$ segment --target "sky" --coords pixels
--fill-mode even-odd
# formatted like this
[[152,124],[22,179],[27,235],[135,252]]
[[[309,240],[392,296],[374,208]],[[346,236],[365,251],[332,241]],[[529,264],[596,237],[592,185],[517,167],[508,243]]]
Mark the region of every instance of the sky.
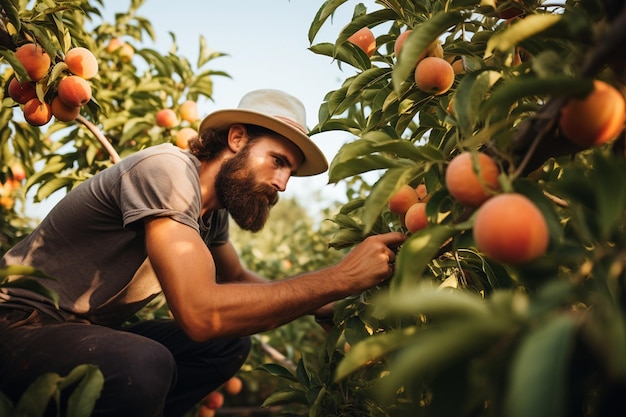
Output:
[[[341,68],[329,57],[315,54],[309,50],[308,30],[323,0],[178,0],[174,3],[160,0],[147,0],[136,13],[151,22],[156,34],[154,45],[149,40],[142,46],[153,48],[165,53],[169,50],[172,42],[169,31],[175,34],[179,52],[193,63],[197,60],[200,36],[204,37],[209,48],[228,55],[212,60],[205,68],[227,72],[231,77],[214,77],[213,101],[199,102],[201,117],[214,110],[225,108],[236,108],[242,96],[249,91],[261,88],[277,88],[298,97],[305,105],[309,129],[318,123],[317,114],[326,92],[339,88],[344,80],[356,71],[345,63]],[[345,201],[345,187],[341,184],[328,184],[328,175],[325,173],[310,177],[292,177],[289,182],[284,197],[296,197],[315,211],[328,207],[330,201]],[[313,43],[334,42],[342,27],[350,21],[355,6],[359,1],[349,0],[339,8],[333,17],[325,23]],[[317,134],[312,137],[330,161],[344,142],[354,139],[348,133],[336,131]],[[105,16],[124,10],[129,1],[124,1],[106,2]],[[37,210],[39,216],[62,196],[54,195]],[[371,0],[360,0],[369,8],[380,8]]]

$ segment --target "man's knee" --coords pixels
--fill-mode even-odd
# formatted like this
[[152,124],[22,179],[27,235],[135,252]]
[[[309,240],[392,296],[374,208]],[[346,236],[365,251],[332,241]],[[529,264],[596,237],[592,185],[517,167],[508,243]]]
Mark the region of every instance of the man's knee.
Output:
[[102,395],[96,404],[96,410],[94,416],[116,415],[125,416],[158,416],[162,411],[165,400],[174,382],[176,373],[176,363],[169,350],[157,342],[147,340],[140,343],[131,345],[116,352],[114,361],[106,364],[101,370],[105,379]]

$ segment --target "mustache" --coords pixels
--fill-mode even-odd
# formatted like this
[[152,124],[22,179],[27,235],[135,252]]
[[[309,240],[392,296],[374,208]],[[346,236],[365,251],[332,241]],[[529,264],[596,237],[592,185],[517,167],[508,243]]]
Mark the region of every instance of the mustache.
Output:
[[279,200],[279,194],[276,188],[266,184],[262,184],[256,183],[251,192],[254,194],[265,197],[269,206],[274,206]]

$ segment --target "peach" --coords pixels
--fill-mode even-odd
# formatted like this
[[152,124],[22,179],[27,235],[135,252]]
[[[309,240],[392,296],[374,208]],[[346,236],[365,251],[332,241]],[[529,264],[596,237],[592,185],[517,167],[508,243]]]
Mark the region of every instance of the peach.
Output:
[[374,35],[372,31],[368,27],[364,27],[359,30],[349,37],[347,41],[358,47],[365,52],[368,57],[371,57],[374,53],[376,49],[376,40]]
[[11,171],[11,175],[14,181],[20,182],[24,180],[26,177],[26,172],[22,164],[18,163],[15,163],[10,166]]
[[49,122],[52,118],[52,114],[51,109],[49,104],[44,102],[40,102],[38,98],[33,98],[24,105],[23,112],[25,120],[30,124],[34,126],[42,126]]
[[572,142],[585,149],[603,144],[613,139],[623,130],[626,117],[626,105],[623,95],[615,88],[603,81],[595,80],[593,84],[594,88],[585,98],[572,98],[562,107],[559,119],[559,126],[562,134]]
[[91,88],[88,82],[82,77],[75,75],[69,75],[58,82],[57,91],[58,96],[66,105],[74,107],[79,107],[88,103],[92,96]]
[[109,42],[106,47],[106,52],[110,54],[112,54],[120,48],[124,43],[121,39],[117,38],[112,38]]
[[242,389],[243,385],[242,381],[239,377],[233,376],[224,384],[224,390],[227,394],[232,395],[236,395],[240,393]]
[[455,75],[452,65],[442,58],[432,56],[428,56],[421,60],[417,65],[414,74],[415,81],[418,88],[422,91],[436,95],[441,95],[448,91],[454,83]]
[[408,29],[398,35],[394,44],[394,55],[397,57],[395,58],[399,57],[402,48],[407,37],[412,33],[412,29]]
[[166,108],[168,109],[162,109],[158,111],[155,116],[156,122],[158,126],[166,128],[170,128],[175,127],[178,123],[178,119],[176,114],[173,109]]
[[182,127],[176,134],[175,140],[175,144],[179,147],[183,149],[187,149],[188,147],[189,140],[197,136],[197,131],[190,127]]
[[29,77],[32,81],[36,82],[43,78],[47,73],[51,64],[51,58],[42,47],[33,43],[27,43],[17,48],[15,52],[15,56],[20,62],[25,69]]
[[187,100],[181,105],[179,110],[179,114],[182,120],[192,123],[198,120],[198,108],[196,102],[192,100]]
[[83,47],[76,47],[69,50],[65,56],[64,62],[65,62],[70,72],[85,79],[92,79],[98,72],[98,62],[95,55],[88,49]]
[[417,192],[411,185],[405,184],[398,189],[390,198],[388,202],[388,206],[390,211],[396,214],[403,216],[412,205],[420,201]]
[[206,396],[205,396],[201,404],[210,409],[214,410],[222,407],[224,403],[224,397],[222,393],[218,391],[213,391]]
[[419,202],[412,205],[406,212],[404,221],[406,226],[407,230],[412,233],[416,232],[428,226],[428,220],[426,214],[426,203],[422,202]]
[[18,104],[24,104],[31,99],[36,97],[36,91],[34,83],[29,81],[25,81],[21,82],[14,76],[9,83],[7,91],[9,96]]
[[75,120],[80,113],[80,107],[67,105],[60,97],[56,96],[52,100],[50,105],[53,116],[58,120],[64,122],[69,122]]
[[549,235],[547,223],[542,213],[531,200],[521,194],[515,193],[506,193],[493,197],[478,209],[473,228],[473,234],[477,249],[496,262],[511,264],[518,264],[531,261],[544,254],[549,244]]
[[416,192],[420,201],[422,201],[426,198],[428,193],[427,190],[426,185],[422,183],[420,183],[415,189]]
[[109,42],[106,48],[107,53],[112,54],[118,54],[121,61],[126,63],[130,62],[134,54],[134,50],[132,46],[118,38],[112,38]]
[[498,179],[500,171],[498,166],[492,158],[485,154],[480,152],[474,154],[469,151],[465,151],[453,158],[450,162],[445,173],[445,184],[451,196],[464,205],[472,207],[478,207],[492,196],[492,194],[500,189]]

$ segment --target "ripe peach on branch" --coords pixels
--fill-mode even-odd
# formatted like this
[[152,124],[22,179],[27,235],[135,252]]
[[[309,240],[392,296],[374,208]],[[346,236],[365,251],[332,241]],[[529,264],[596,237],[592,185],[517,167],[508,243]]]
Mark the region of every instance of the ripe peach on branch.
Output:
[[88,80],[94,77],[98,72],[98,62],[96,57],[89,49],[82,47],[76,47],[69,50],[65,56],[64,62],[67,66],[69,71],[73,74]]
[[585,98],[573,98],[567,101],[561,109],[559,120],[559,127],[562,134],[572,142],[585,149],[603,144],[613,139],[623,130],[626,119],[626,105],[623,95],[611,85],[603,81],[595,80],[593,84],[593,89]]
[[435,56],[427,56],[418,62],[414,74],[415,83],[419,89],[430,94],[439,95],[446,93],[453,85],[455,77],[455,73],[451,64],[442,58]]
[[532,261],[545,253],[549,243],[549,236],[547,223],[542,213],[531,200],[522,194],[514,193],[505,193],[492,197],[479,208],[474,222],[473,233],[477,248],[489,258],[497,262],[511,264],[518,264]]
[[85,79],[76,75],[69,75],[58,82],[57,91],[58,96],[63,102],[69,106],[78,107],[82,106],[88,103],[92,96],[92,92],[91,87]]
[[43,48],[43,47],[34,43],[26,43],[16,49],[15,56],[23,66],[31,80],[36,82],[42,79],[47,73],[51,64],[51,58]]
[[348,38],[348,41],[358,47],[369,57],[373,55],[376,49],[376,40],[374,35],[372,31],[367,27],[363,27],[356,32]]
[[481,152],[473,153],[469,151],[464,151],[451,160],[445,172],[445,181],[446,187],[451,196],[464,205],[472,207],[478,207],[492,196],[492,194],[500,189],[498,178],[500,171],[498,166],[491,157]]

